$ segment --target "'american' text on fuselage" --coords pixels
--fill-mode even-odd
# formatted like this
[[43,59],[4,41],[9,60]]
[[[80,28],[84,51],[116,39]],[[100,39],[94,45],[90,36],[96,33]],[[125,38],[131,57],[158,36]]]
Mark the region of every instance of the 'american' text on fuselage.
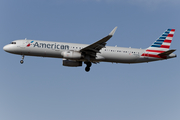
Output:
[[42,48],[55,49],[62,49],[69,50],[69,45],[65,45],[55,44],[57,43],[51,44],[41,43],[35,42],[34,47]]

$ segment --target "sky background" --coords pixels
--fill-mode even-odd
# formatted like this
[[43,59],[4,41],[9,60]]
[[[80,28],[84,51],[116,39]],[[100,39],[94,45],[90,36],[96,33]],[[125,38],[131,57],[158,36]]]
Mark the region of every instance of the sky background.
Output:
[[118,26],[116,33],[107,43],[108,46],[114,46],[138,48],[148,48],[167,28],[174,28],[176,31],[171,45],[171,49],[178,49],[174,54],[180,55],[180,1],[178,0],[0,0],[0,52],[1,56],[0,69],[0,120],[180,120],[180,66],[179,57],[167,60],[148,63],[134,64],[117,64],[107,63],[93,64],[89,73],[84,71],[85,66],[74,68],[62,66],[62,59],[35,57],[25,56],[25,61],[23,65],[20,64],[21,56],[7,53],[3,50],[3,46],[14,40],[27,38],[28,39],[64,42],[90,44],[106,36],[116,26]]

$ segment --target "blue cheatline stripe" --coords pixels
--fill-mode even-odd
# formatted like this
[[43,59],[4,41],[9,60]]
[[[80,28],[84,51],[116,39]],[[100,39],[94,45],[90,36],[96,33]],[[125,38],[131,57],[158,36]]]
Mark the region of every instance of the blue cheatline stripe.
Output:
[[150,47],[160,47],[162,45],[153,45]]
[[164,40],[158,40],[155,42],[164,42]]
[[166,37],[159,37],[159,39],[166,39]]
[[169,31],[171,31],[171,29],[166,30]]
[[161,36],[166,36],[167,38],[168,34],[164,34]]
[[153,44],[158,45],[162,45],[163,42],[156,42]]

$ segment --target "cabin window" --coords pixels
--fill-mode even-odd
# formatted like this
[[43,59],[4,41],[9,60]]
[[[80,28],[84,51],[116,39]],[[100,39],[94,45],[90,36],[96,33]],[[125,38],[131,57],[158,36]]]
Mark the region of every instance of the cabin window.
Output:
[[16,42],[11,42],[11,44],[16,44]]
[[125,53],[127,53],[127,51],[122,51]]

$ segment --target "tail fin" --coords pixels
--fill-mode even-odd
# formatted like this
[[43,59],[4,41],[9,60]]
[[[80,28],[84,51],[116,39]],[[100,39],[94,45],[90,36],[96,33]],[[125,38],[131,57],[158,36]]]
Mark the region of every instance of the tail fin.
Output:
[[156,52],[161,53],[165,51],[169,50],[171,43],[175,30],[176,29],[168,29],[153,43],[149,48],[148,47],[146,51],[149,52],[154,52],[152,51]]
[[167,29],[152,45],[146,49],[145,53],[142,54],[142,56],[146,56],[151,57],[161,58],[161,55],[160,57],[161,53],[166,53],[166,51],[170,51],[169,50],[172,40],[175,30],[176,29]]
[[148,52],[152,52],[161,53],[166,51],[169,50],[172,40],[175,30],[176,29],[167,29],[153,44],[148,48],[145,50]]

